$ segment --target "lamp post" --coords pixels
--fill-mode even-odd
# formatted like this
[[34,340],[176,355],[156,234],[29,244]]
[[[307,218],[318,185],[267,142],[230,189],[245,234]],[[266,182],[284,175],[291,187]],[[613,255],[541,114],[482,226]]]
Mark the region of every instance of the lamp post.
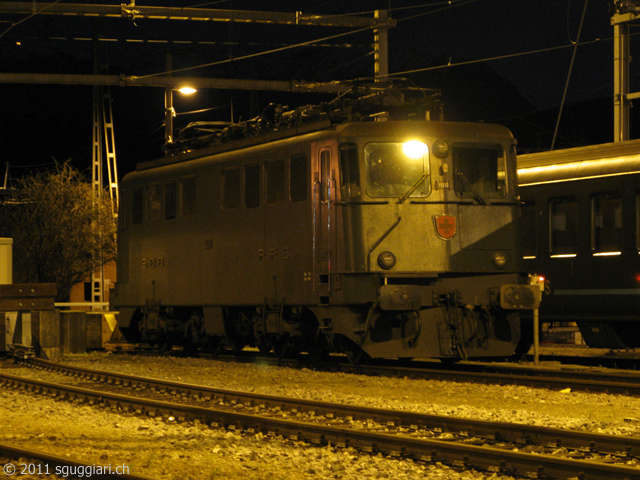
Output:
[[[173,134],[174,124],[173,120],[176,114],[173,104],[173,93],[174,89],[170,87],[165,87],[165,145],[169,145],[173,143]],[[189,86],[184,86],[174,90],[176,90],[185,95],[190,95],[196,92],[197,90]]]

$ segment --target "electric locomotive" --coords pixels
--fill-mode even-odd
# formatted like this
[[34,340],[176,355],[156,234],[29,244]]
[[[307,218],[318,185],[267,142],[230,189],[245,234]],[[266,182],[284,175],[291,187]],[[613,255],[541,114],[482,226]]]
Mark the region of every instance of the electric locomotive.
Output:
[[585,342],[592,347],[615,348],[640,348],[640,288],[640,242],[639,238],[640,200],[640,140],[619,142],[518,156],[520,191],[524,201],[523,214],[524,245],[523,253],[527,270],[544,275],[547,280],[545,297],[540,306],[540,320],[549,323],[576,322]]
[[[253,346],[280,356],[305,351],[316,357],[331,352],[345,352],[354,363],[367,358],[444,358],[502,357],[512,355],[521,343],[520,310],[535,307],[537,287],[530,287],[523,273],[520,240],[520,201],[517,193],[515,140],[504,126],[424,120],[434,103],[432,94],[423,95],[429,102],[413,102],[409,119],[400,117],[397,99],[406,95],[394,88],[380,91],[374,88],[352,99],[343,94],[338,103],[292,110],[277,107],[243,125],[197,125],[190,127],[178,142],[182,152],[141,164],[122,181],[118,239],[118,278],[113,303],[122,329],[129,339],[167,346],[176,343],[213,349]],[[207,135],[193,135],[194,128]]]

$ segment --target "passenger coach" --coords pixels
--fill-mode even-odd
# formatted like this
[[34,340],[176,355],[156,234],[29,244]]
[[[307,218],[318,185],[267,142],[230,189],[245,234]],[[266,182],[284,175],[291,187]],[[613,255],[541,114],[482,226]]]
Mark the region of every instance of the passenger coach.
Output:
[[524,259],[526,270],[544,275],[547,279],[546,294],[540,308],[540,319],[547,322],[576,322],[587,344],[592,347],[621,348],[640,348],[640,163],[640,140],[629,141],[518,156],[520,190],[523,200]]

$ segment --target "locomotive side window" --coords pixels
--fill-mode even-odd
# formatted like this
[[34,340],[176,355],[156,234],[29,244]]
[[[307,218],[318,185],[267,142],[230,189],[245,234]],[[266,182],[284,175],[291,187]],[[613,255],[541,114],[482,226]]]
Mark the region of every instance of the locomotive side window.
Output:
[[260,167],[257,165],[246,165],[244,169],[244,199],[246,208],[255,208],[259,206],[260,202]]
[[276,203],[285,201],[285,166],[282,160],[265,162],[266,190],[266,199],[267,203]]
[[195,214],[196,210],[196,184],[195,177],[186,177],[181,180],[181,215],[186,216]]
[[342,144],[340,147],[340,161],[342,185],[342,197],[346,199],[358,197],[360,194],[360,177],[357,146],[354,144]]
[[165,219],[172,219],[176,217],[177,211],[177,185],[175,181],[165,183],[164,202],[164,207]]
[[506,194],[506,173],[504,149],[499,145],[459,145],[453,145],[452,152],[454,171],[454,182],[456,194],[461,197],[475,198],[483,204],[487,198],[504,198]]
[[147,218],[152,221],[161,219],[162,215],[162,204],[163,206],[162,197],[162,185],[158,183],[154,183],[147,186],[147,205],[148,213]]
[[537,255],[537,208],[534,202],[525,202],[522,209],[522,219],[521,223],[523,235],[523,258],[528,259],[534,259]]
[[[406,152],[404,143],[369,143],[364,148],[367,184],[367,193],[372,197],[399,197],[411,190],[411,196],[425,196],[429,194],[430,183],[428,179],[429,167],[427,159],[427,153],[422,152],[418,155],[412,155]],[[413,187],[416,182],[420,182],[414,189]]]
[[321,201],[325,203],[329,201],[330,197],[330,150],[323,150],[320,155],[321,193]]
[[553,198],[549,200],[549,213],[550,253],[552,257],[575,257],[577,249],[577,203],[575,197],[565,197]]
[[620,255],[622,248],[622,200],[620,195],[616,193],[593,194],[591,201],[591,225],[592,250],[595,256]]
[[305,201],[307,198],[308,172],[306,155],[298,155],[290,158],[290,196],[292,201]]
[[241,195],[240,190],[241,186],[240,181],[240,169],[238,168],[223,170],[222,174],[223,180],[223,210],[237,208],[240,206]]
[[132,195],[132,220],[133,224],[142,224],[144,217],[144,191],[141,187],[133,190]]

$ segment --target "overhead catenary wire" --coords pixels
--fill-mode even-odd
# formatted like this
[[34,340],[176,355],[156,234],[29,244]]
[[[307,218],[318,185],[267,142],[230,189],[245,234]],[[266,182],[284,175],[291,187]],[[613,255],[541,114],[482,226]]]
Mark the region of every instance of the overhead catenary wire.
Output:
[[171,74],[219,65],[252,58],[284,51],[323,41],[325,41],[370,30],[370,28],[363,28],[322,38],[285,46],[270,50],[222,60],[174,70],[161,72],[142,76],[132,77],[135,78],[146,78]]
[[[326,37],[281,47],[265,51],[233,58],[218,61],[170,71],[157,73],[135,78],[144,78],[177,73],[209,67],[257,57],[267,55],[326,41],[370,30],[368,27]],[[388,9],[391,11],[431,7],[439,5],[447,5],[444,7],[396,20],[400,22],[413,19],[427,15],[454,8],[479,1],[480,0],[450,0],[441,2]],[[365,12],[357,12],[344,15],[357,15],[370,14],[374,11],[369,11]],[[202,4],[196,6],[206,5],[208,4]]]
[[[30,15],[14,23],[9,27],[0,33],[0,38],[7,34],[11,30],[15,27],[28,20],[36,16],[56,4],[62,0],[55,0],[53,2],[34,12]],[[34,4],[35,6],[35,1]]]
[[570,64],[569,70],[566,81],[562,99],[559,110],[554,133],[550,150],[554,150],[558,130],[562,114],[563,109],[565,102],[572,71],[579,43],[585,16],[586,14],[588,4],[588,0],[585,0],[582,16],[576,39]]

